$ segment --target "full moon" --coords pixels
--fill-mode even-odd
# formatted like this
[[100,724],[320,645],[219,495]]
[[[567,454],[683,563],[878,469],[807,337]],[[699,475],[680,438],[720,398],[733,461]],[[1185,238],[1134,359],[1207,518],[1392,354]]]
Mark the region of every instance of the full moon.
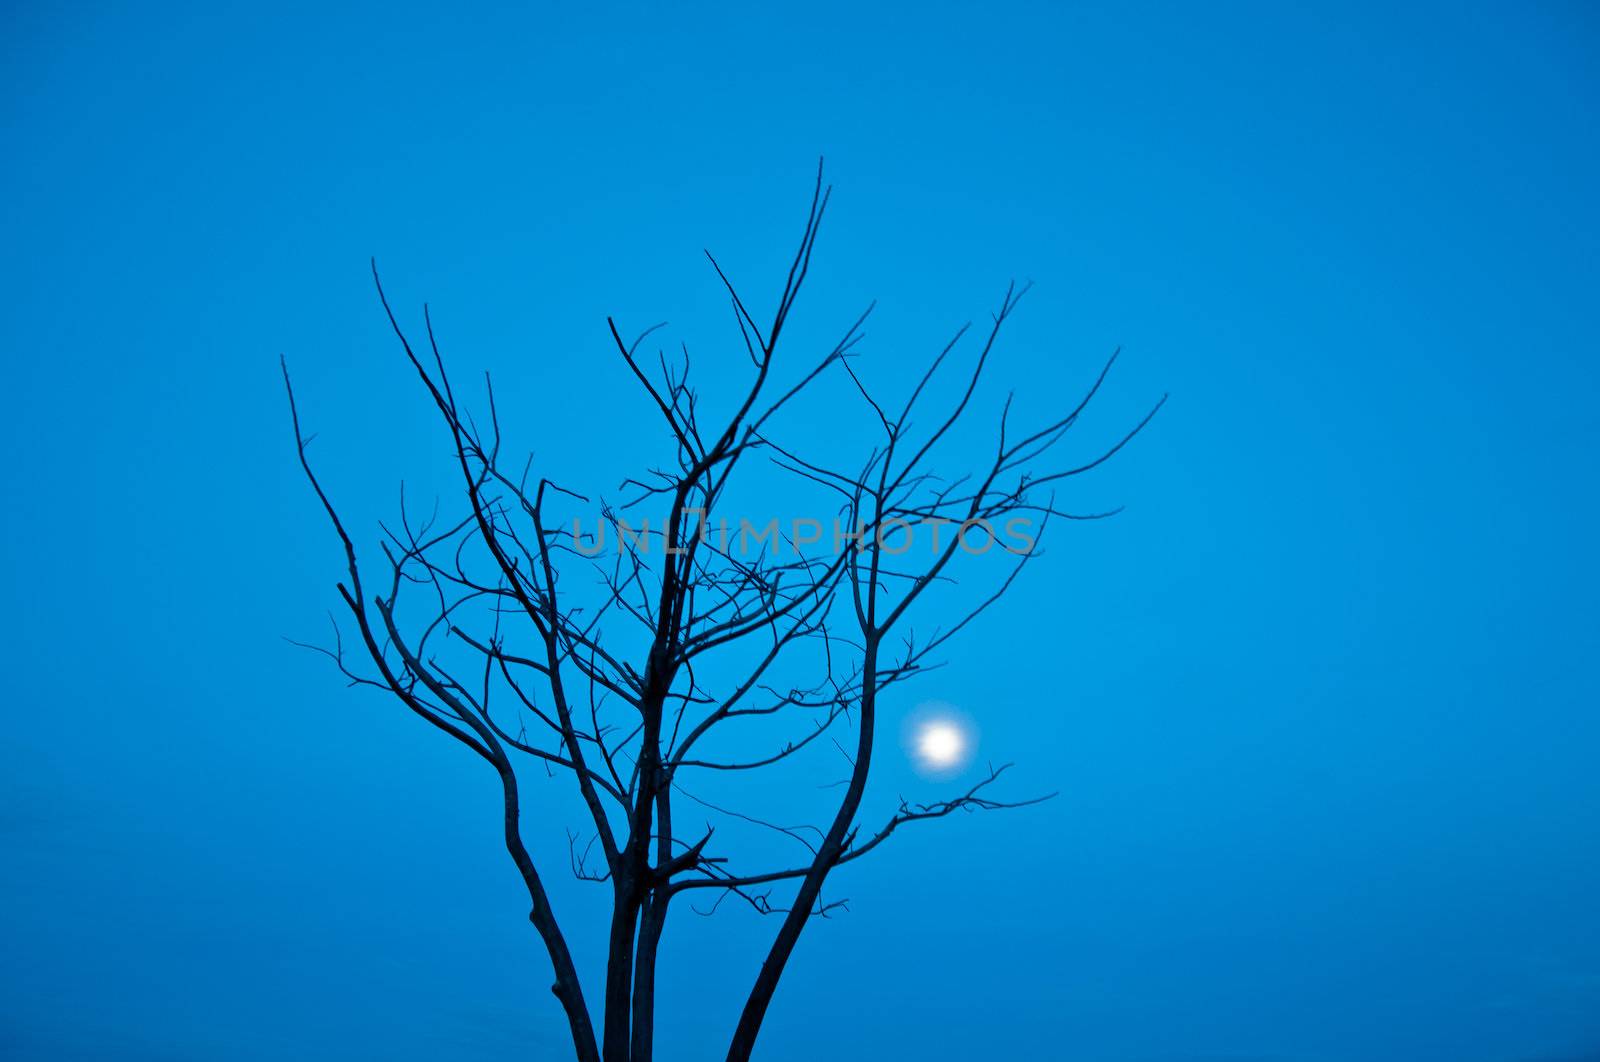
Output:
[[965,744],[964,737],[955,726],[943,721],[935,721],[925,725],[918,737],[917,754],[930,767],[946,769],[959,763]]
[[920,773],[933,777],[946,777],[959,773],[972,758],[976,747],[976,730],[965,715],[952,705],[941,702],[931,702],[920,706],[906,721],[905,738],[906,751]]

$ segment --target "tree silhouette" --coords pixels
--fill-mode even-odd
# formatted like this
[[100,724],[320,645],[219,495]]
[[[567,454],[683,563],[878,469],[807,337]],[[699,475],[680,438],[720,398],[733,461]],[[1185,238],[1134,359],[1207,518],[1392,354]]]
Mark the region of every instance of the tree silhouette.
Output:
[[[956,478],[937,477],[929,467],[935,446],[956,437],[998,336],[1027,287],[1008,289],[948,407],[918,433],[910,418],[969,329],[963,326],[928,365],[898,409],[874,399],[850,364],[867,312],[790,387],[775,394],[771,371],[806,275],[829,196],[820,168],[804,230],[770,321],[764,328],[714,258],[710,262],[728,295],[753,376],[732,412],[705,429],[688,357],[648,363],[612,322],[610,336],[671,441],[672,464],[626,481],[627,502],[604,510],[593,535],[555,519],[555,509],[588,499],[502,459],[500,422],[491,384],[476,419],[457,396],[424,307],[426,347],[408,339],[372,271],[390,325],[451,440],[464,504],[456,520],[415,520],[402,499],[399,526],[384,526],[381,566],[368,568],[310,461],[286,365],[284,374],[300,463],[343,547],[347,576],[336,586],[360,646],[349,648],[336,620],[332,645],[318,646],[354,685],[378,688],[489,764],[501,783],[504,844],[528,891],[531,921],[548,953],[577,1059],[644,1062],[652,1058],[657,952],[669,912],[680,897],[738,898],[779,922],[731,1038],[727,1059],[748,1060],[785,966],[810,919],[834,909],[822,892],[832,870],[876,850],[902,826],[965,811],[1014,808],[1043,798],[1004,801],[990,796],[1004,766],[942,802],[902,805],[875,829],[857,821],[878,744],[881,696],[934,663],[931,656],[1001,597],[1037,553],[1036,542],[1051,518],[1094,519],[1057,508],[1053,487],[1102,463],[1138,434],[1161,403],[1114,445],[1077,464],[1045,464],[1100,388],[1116,354],[1070,410],[1027,431],[1012,429],[1008,397],[985,452]],[[610,887],[612,905],[599,1036],[540,868],[522,833],[523,771],[569,775],[588,813],[585,828],[569,835],[569,869]],[[848,774],[827,824],[796,829],[694,797],[683,783],[702,772],[759,772],[831,743]],[[847,378],[878,441],[853,468],[837,470],[775,438],[775,420],[828,373]],[[747,525],[734,543],[720,519],[735,472],[753,468],[824,493],[837,505],[831,550],[811,534],[764,527],[752,555]],[[944,623],[920,637],[905,622],[916,604],[996,534],[996,524],[1012,530],[1023,544],[990,558],[994,589],[954,611],[940,604]],[[771,829],[805,846],[806,857],[762,870],[733,866],[714,825],[729,820]],[[759,718],[795,722],[792,736],[769,755],[739,761],[708,750],[721,729]],[[711,818],[705,829],[679,832],[680,796]],[[908,548],[918,527],[936,533],[926,551]],[[658,528],[632,518],[647,510],[666,514]]]

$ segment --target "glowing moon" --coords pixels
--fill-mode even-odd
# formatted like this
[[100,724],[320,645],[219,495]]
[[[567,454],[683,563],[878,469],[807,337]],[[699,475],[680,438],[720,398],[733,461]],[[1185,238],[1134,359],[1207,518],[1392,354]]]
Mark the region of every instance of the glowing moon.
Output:
[[964,737],[956,727],[945,721],[934,721],[924,725],[917,739],[917,755],[925,765],[938,769],[947,769],[960,762],[965,746]]
[[941,702],[929,702],[918,707],[906,721],[905,742],[908,755],[920,773],[933,777],[948,777],[958,773],[970,762],[976,750],[977,740],[976,729],[965,715],[952,705]]

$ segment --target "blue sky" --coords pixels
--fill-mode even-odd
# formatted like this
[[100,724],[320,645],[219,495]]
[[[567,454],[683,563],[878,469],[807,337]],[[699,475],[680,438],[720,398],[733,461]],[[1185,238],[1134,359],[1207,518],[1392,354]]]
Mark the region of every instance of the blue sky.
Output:
[[[1073,488],[1076,505],[1128,507],[1115,521],[1065,528],[1031,577],[893,712],[932,698],[960,705],[982,729],[981,757],[1015,762],[1018,789],[1062,791],[1040,809],[939,823],[840,873],[852,912],[810,929],[778,994],[759,1058],[1559,1060],[1600,1054],[1600,797],[1596,598],[1597,22],[1585,5],[1257,5],[747,8],[133,5],[11,5],[0,34],[0,270],[9,414],[3,418],[5,721],[0,1052],[21,1059],[559,1058],[563,1034],[514,873],[497,846],[493,781],[466,755],[282,640],[320,636],[340,559],[294,464],[276,359],[288,356],[328,482],[372,544],[400,480],[448,485],[445,449],[371,295],[368,256],[411,321],[426,298],[458,372],[493,371],[516,438],[565,481],[597,490],[667,454],[607,346],[606,314],[693,341],[716,393],[739,371],[725,306],[700,251],[710,246],[764,307],[775,297],[820,154],[836,190],[794,328],[797,352],[828,339],[877,298],[860,364],[877,387],[898,394],[952,328],[988,313],[1013,276],[1036,282],[997,356],[993,378],[1039,416],[1069,401],[1115,345],[1125,356],[1080,445],[1106,440],[1162,392],[1174,397],[1139,444]],[[772,923],[732,910],[669,927],[659,1043],[666,1062],[718,1057]],[[594,977],[605,891],[564,879],[566,804],[552,787],[531,830],[585,969]],[[874,799],[939,794],[891,754]],[[830,433],[861,411],[823,406],[814,416]]]

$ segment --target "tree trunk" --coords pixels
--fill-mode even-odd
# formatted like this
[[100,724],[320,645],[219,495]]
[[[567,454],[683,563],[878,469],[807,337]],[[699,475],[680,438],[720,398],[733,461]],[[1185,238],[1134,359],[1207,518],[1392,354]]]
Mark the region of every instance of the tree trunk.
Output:
[[630,1062],[630,1035],[633,981],[633,954],[639,907],[630,876],[615,882],[615,900],[609,940],[604,1008],[602,1057],[605,1062]]
[[641,913],[638,941],[634,965],[634,978],[632,1020],[632,1062],[652,1062],[655,977],[658,946],[664,925],[668,898],[664,891],[656,891],[646,902]]
[[803,879],[793,903],[766,957],[742,1012],[727,1054],[727,1062],[748,1062],[766,1012],[786,964],[820,894],[824,880],[840,856],[863,795],[870,764],[875,726],[875,689],[877,669],[877,639],[869,634],[865,645],[863,694],[856,760],[847,792],[808,872]]

